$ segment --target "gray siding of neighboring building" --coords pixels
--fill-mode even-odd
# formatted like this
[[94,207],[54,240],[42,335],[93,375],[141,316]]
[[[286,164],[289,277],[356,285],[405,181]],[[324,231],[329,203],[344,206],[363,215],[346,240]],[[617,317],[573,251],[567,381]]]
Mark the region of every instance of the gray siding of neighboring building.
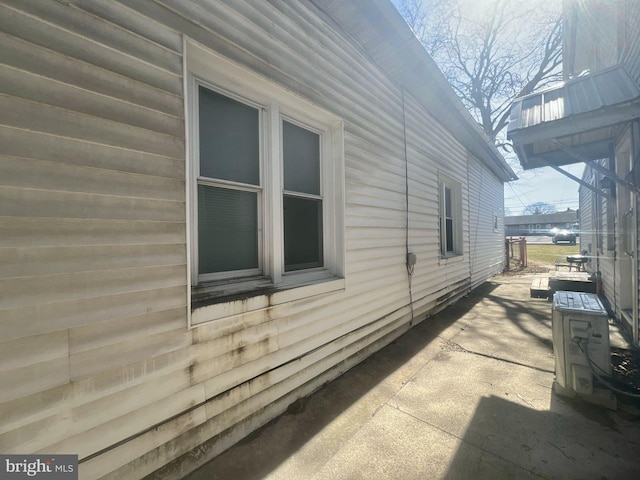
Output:
[[636,82],[640,84],[640,27],[636,20],[640,15],[640,3],[635,0],[598,1],[586,0],[564,0],[564,16],[570,21],[565,27],[565,38],[563,68],[565,77],[577,75],[586,70],[594,72],[610,67],[622,62]]
[[[565,2],[565,13],[570,14],[565,45],[565,75],[578,74],[587,68],[593,73],[613,65],[622,64],[637,86],[640,82],[640,4],[633,0],[622,0],[614,2],[587,2],[583,0],[573,0]],[[604,292],[616,315],[634,336],[637,343],[638,321],[638,272],[633,270],[638,268],[638,254],[637,245],[630,248],[635,251],[632,256],[626,254],[625,238],[629,235],[637,241],[638,212],[637,207],[637,195],[631,195],[622,185],[617,185],[615,198],[594,199],[588,194],[581,195],[580,207],[582,212],[593,216],[594,239],[598,245],[592,254],[597,255],[597,264],[590,267],[601,272]],[[638,122],[620,123],[612,136],[612,157],[610,161],[615,162],[617,175],[624,178],[634,163],[640,148],[637,140]],[[591,185],[599,186],[598,178],[586,167],[584,177]],[[624,225],[630,206],[634,212],[632,225]]]
[[636,21],[640,16],[640,2],[632,0],[626,0],[624,4],[624,9],[620,13],[621,21],[623,26],[618,41],[621,54],[621,61],[625,66],[635,80],[637,84],[640,84],[640,24]]
[[[601,272],[603,291],[606,297],[613,300],[615,296],[614,273],[614,260],[612,248],[610,244],[613,240],[613,235],[610,239],[607,232],[615,227],[607,224],[612,220],[607,214],[608,204],[612,200],[596,194],[590,190],[581,186],[579,190],[579,195],[581,218],[581,233],[579,239],[581,251],[586,250],[593,258],[586,268],[592,272]],[[582,179],[593,186],[598,186],[597,180],[598,174],[590,168],[585,168]],[[599,162],[605,164],[607,162]]]
[[[7,453],[58,452],[79,454],[81,479],[142,477],[202,444],[199,457],[185,456],[182,468],[188,469],[220,452],[284,410],[291,402],[321,386],[410,328],[409,284],[405,267],[405,167],[409,173],[409,248],[419,256],[411,286],[416,321],[444,306],[501,269],[503,242],[482,204],[502,213],[502,184],[480,161],[472,160],[454,132],[444,129],[436,115],[400,89],[347,35],[342,33],[310,2],[203,2],[122,0],[46,2],[0,0],[0,252],[0,451]],[[183,84],[183,34],[343,119],[345,163],[345,290],[285,303],[188,328],[188,303],[185,174],[185,114]],[[438,245],[438,172],[445,172],[463,185],[463,256],[443,262]],[[403,96],[408,145],[403,144]]]
[[[581,205],[580,216],[580,231],[579,242],[581,251],[586,250],[591,254],[596,253],[597,241],[595,214],[596,203],[599,197],[596,196],[593,191],[582,186],[580,186],[578,191],[579,195],[579,204]],[[591,169],[586,169],[583,173],[582,180],[590,184],[593,182]]]
[[519,216],[504,216],[505,232],[507,236],[511,236],[534,235],[538,234],[549,235],[552,228],[574,228],[574,224],[579,223],[578,211],[567,209],[566,211],[547,214],[521,215]]

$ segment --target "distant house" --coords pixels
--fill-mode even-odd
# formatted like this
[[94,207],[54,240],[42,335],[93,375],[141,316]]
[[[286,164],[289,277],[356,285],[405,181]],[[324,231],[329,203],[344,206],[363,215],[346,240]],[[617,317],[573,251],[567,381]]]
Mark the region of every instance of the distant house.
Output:
[[274,2],[101,0],[29,1],[0,0],[2,43],[0,119],[0,452],[25,454],[37,452],[78,454],[80,479],[138,479],[168,465],[161,478],[179,478],[286,410],[287,406],[335,378],[430,315],[460,298],[504,268],[503,186],[516,175],[461,104],[434,63],[388,0],[286,0]]
[[567,228],[578,230],[579,219],[577,210],[573,210],[569,208],[562,212],[558,212],[547,214],[512,216],[505,216],[505,236],[547,235],[554,228],[562,229]]
[[623,324],[636,344],[639,339],[639,250],[638,228],[640,224],[638,196],[640,188],[640,2],[633,0],[620,0],[613,2],[597,2],[582,0],[567,0],[563,3],[564,27],[564,75],[566,80],[563,84],[514,101],[508,135],[513,141],[521,163],[525,169],[550,165],[554,167],[579,162],[585,162],[585,169],[580,182],[579,198],[581,231],[580,248],[589,252],[591,259],[587,269],[601,274],[604,294],[617,318]]

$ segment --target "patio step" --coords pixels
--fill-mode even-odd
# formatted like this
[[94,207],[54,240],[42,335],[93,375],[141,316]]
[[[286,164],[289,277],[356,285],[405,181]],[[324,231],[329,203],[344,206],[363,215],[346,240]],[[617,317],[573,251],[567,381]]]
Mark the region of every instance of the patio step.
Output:
[[549,276],[549,286],[551,291],[570,291],[577,292],[596,293],[596,284],[592,281],[588,272],[552,272]]
[[551,291],[549,285],[549,277],[543,276],[534,278],[530,288],[530,296],[533,298],[548,298]]
[[596,293],[596,285],[591,279],[588,272],[562,272],[552,272],[547,276],[540,276],[533,279],[530,289],[530,296],[533,298],[551,298],[556,291],[568,291],[592,293]]

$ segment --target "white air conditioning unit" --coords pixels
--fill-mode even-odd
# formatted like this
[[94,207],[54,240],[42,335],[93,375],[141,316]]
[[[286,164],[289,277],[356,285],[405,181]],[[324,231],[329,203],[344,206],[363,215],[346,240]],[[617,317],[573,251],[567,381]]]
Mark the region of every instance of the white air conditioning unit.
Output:
[[579,396],[586,400],[612,409],[616,409],[616,398],[610,390],[594,386],[595,377],[599,375],[607,377],[611,375],[611,360],[608,317],[607,312],[595,294],[578,292],[559,291],[554,294],[552,312],[552,332],[555,362],[555,373],[554,390],[557,394],[569,397]]

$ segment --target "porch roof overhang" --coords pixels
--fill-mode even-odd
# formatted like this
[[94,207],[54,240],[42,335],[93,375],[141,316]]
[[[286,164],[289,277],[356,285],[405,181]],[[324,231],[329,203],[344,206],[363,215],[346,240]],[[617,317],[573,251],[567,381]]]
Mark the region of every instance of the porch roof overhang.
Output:
[[609,157],[611,153],[611,145],[619,125],[640,117],[640,89],[621,64],[592,74],[587,74],[546,90],[516,99],[512,105],[507,135],[513,144],[522,166],[525,170],[547,166],[558,166]]

